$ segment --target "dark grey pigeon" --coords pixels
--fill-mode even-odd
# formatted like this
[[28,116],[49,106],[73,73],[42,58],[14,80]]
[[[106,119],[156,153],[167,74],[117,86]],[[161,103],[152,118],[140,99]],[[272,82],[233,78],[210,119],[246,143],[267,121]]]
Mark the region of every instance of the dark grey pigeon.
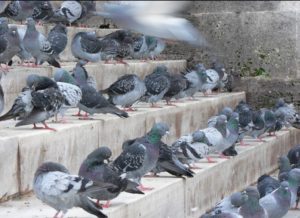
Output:
[[300,162],[300,145],[295,145],[294,147],[289,150],[287,157],[289,158],[290,164],[292,164],[294,166],[299,164]]
[[53,50],[53,54],[57,60],[58,58],[59,60],[59,55],[62,51],[63,52],[67,45],[68,40],[67,33],[67,28],[62,24],[56,24],[50,31],[48,35],[47,40],[50,42],[52,50]]
[[183,91],[186,90],[187,86],[187,80],[183,75],[177,74],[167,74],[171,83],[170,87],[166,93],[165,94],[163,98],[164,99],[166,100],[167,105],[172,105],[170,102],[172,98],[174,98],[178,99],[184,96],[180,94],[185,92]]
[[273,192],[265,196],[259,200],[260,205],[267,211],[268,217],[276,218],[280,218],[284,217],[287,213],[290,207],[291,195],[291,193],[289,189],[289,183],[285,181],[280,184],[280,187]]
[[[119,109],[108,101],[102,94],[92,87],[87,84],[85,85],[80,86],[82,93],[82,98],[78,105],[79,109],[86,112],[87,113],[92,115],[96,113],[104,113],[104,114],[108,113],[116,115],[120,117],[126,118],[129,116],[126,112]],[[88,119],[87,114],[86,115],[86,119]]]
[[151,107],[160,107],[154,104],[162,99],[167,91],[169,90],[171,83],[168,76],[165,74],[168,74],[167,69],[165,66],[158,66],[153,72],[145,77],[144,82],[146,86],[147,90],[145,94],[142,98],[141,100],[144,101],[151,103]]
[[160,144],[159,157],[155,168],[150,171],[152,172],[156,175],[161,172],[165,172],[165,171],[175,176],[180,177],[185,176],[189,177],[193,177],[194,172],[192,171],[182,163],[180,162],[175,153],[169,146],[162,142]]
[[23,41],[25,49],[34,57],[36,66],[37,65],[41,65],[46,61],[52,66],[60,68],[60,65],[55,58],[56,58],[54,51],[51,44],[43,34],[37,31],[35,25],[35,21],[31,18],[27,18],[27,27],[25,35]]
[[95,78],[89,75],[85,67],[83,66],[87,63],[85,62],[87,61],[79,60],[76,65],[74,69],[72,71],[72,75],[76,81],[78,86],[84,85],[87,84],[96,89],[97,89],[97,84]]
[[263,197],[268,194],[272,192],[277,189],[280,185],[280,182],[276,179],[268,175],[264,174],[265,175],[260,176],[257,181],[257,188],[260,194],[260,197]]
[[259,203],[259,198],[260,198],[258,190],[254,187],[251,186],[245,189],[248,198],[244,204],[239,208],[239,214],[244,218],[268,218],[268,216],[267,212]]
[[58,217],[59,214],[62,213],[62,217],[66,214],[68,210],[74,207],[79,207],[92,214],[100,218],[106,218],[107,216],[102,213],[99,208],[94,202],[89,199],[87,195],[96,191],[99,191],[103,189],[113,188],[115,187],[113,184],[101,182],[94,182],[85,178],[75,175],[70,175],[67,169],[62,165],[57,163],[51,162],[46,162],[39,166],[35,173],[33,183],[33,189],[36,197],[46,204],[55,209],[57,212],[54,217]]
[[286,173],[288,173],[292,168],[290,164],[290,162],[287,156],[283,155],[279,157],[278,160],[279,171],[278,174],[278,179],[279,179],[281,174]]
[[109,98],[109,101],[115,105],[119,105],[125,108],[128,108],[128,110],[133,110],[131,106],[141,98],[146,92],[146,87],[144,83],[137,75],[133,74],[126,74],[120,77],[119,77],[117,81],[112,84],[106,89],[102,90],[101,92],[105,94],[108,94]]
[[38,1],[38,2],[33,9],[32,18],[37,22],[45,22],[49,21],[49,20],[54,14],[53,8],[51,2],[52,1]]
[[41,123],[46,127],[43,129],[48,129],[56,131],[55,129],[49,128],[45,122],[48,119],[58,113],[65,100],[63,96],[59,90],[57,84],[49,78],[45,77],[39,81],[33,80],[31,78],[27,78],[27,83],[31,89],[25,87],[15,100],[13,105],[11,109],[5,114],[0,117],[0,121],[11,119],[16,119],[21,120],[15,125],[18,126],[33,124],[35,129],[40,129],[42,128],[36,127],[36,123]]
[[[0,53],[0,64],[4,64],[7,65],[10,61],[11,63],[12,58],[16,55],[21,51],[20,44],[20,39],[16,27],[11,27],[6,34],[0,36],[0,43],[2,40],[6,40],[6,47],[4,51]],[[0,47],[2,47],[3,44],[1,43]]]
[[83,60],[89,62],[97,62],[101,60],[101,47],[99,41],[99,40],[96,36],[95,32],[80,32],[76,33],[72,40],[71,45],[71,51],[74,57],[80,60]]
[[148,173],[156,166],[159,156],[160,145],[161,139],[164,135],[168,133],[169,129],[168,125],[164,123],[155,123],[151,129],[145,136],[135,139],[127,141],[123,143],[123,150],[121,154],[114,160],[113,165],[116,170],[121,173],[126,173],[126,178],[131,179],[131,180],[140,184],[140,190],[149,190],[149,188],[144,187],[141,183],[141,177]]
[[290,207],[293,208],[297,208],[298,206],[297,198],[299,197],[299,193],[300,179],[300,169],[298,168],[294,168],[296,169],[292,169],[288,174],[288,178],[289,188],[291,192],[291,202]]
[[110,162],[109,157],[110,158],[112,154],[111,150],[107,147],[103,146],[96,149],[88,155],[81,165],[79,171],[79,175],[83,177],[91,180],[97,182],[101,182],[114,184],[117,187],[113,189],[104,189],[100,191],[89,194],[89,197],[97,199],[97,201],[101,200],[105,200],[108,202],[102,207],[109,207],[109,201],[117,197],[121,192],[125,191],[131,193],[142,194],[144,193],[137,189],[138,184],[134,183],[127,179],[121,177],[124,176],[119,174],[107,163],[105,161]]

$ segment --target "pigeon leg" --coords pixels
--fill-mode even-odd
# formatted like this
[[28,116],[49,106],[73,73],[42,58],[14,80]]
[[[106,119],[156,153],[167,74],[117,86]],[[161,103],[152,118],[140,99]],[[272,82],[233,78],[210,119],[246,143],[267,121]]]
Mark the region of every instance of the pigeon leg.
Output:
[[150,172],[150,173],[144,176],[145,177],[153,177],[151,178],[155,177],[159,177],[157,174],[157,173]]
[[141,184],[138,186],[138,189],[141,191],[150,191],[154,189],[153,187],[146,187]]
[[109,208],[110,206],[110,201],[108,200],[109,201],[105,201],[107,202],[103,205],[101,206],[104,208]]
[[130,112],[137,111],[137,110],[131,107],[127,107],[129,108],[124,108],[123,111]]
[[171,103],[171,102],[172,101],[166,100],[166,105],[171,106],[176,106],[177,108],[177,105]]
[[260,137],[257,138],[258,142],[267,142],[264,140]]
[[120,63],[123,64],[127,66],[129,66],[129,64],[122,59],[120,59],[116,61],[118,62],[116,63]]
[[57,212],[54,216],[53,218],[58,218],[58,216],[60,212],[61,211],[57,211]]
[[81,120],[93,120],[93,118],[89,117],[88,113],[86,112],[84,116],[79,118]]
[[211,157],[207,156],[206,158],[208,163],[216,163],[217,161],[211,159]]
[[35,123],[32,125],[34,126],[33,129],[45,129],[42,127],[37,127]]
[[219,154],[219,158],[224,159],[230,159],[230,157],[228,156],[223,155],[225,154]]
[[151,103],[151,106],[149,107],[154,108],[162,108],[162,106],[160,106],[154,103]]
[[245,140],[241,140],[240,142],[240,146],[251,146],[251,144],[247,144],[243,141]]
[[44,129],[47,130],[58,131],[56,129],[52,128],[51,128],[44,122],[41,123],[44,125]]

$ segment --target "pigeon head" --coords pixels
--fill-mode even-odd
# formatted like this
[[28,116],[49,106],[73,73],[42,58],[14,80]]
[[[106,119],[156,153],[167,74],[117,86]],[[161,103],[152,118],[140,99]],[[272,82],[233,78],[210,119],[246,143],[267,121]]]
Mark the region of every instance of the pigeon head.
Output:
[[244,204],[248,197],[246,193],[244,192],[237,192],[233,194],[232,194],[230,198],[231,202],[231,204],[235,206],[235,207],[239,207]]
[[58,163],[52,162],[45,162],[39,166],[35,173],[35,179],[40,175],[45,173],[57,171],[62,172],[69,174],[69,172],[66,167],[65,167],[62,165]]
[[195,68],[197,71],[202,72],[206,70],[206,69],[202,63],[197,63],[199,64],[196,64]]
[[286,181],[284,181],[280,183],[280,189],[284,190],[286,193],[289,189],[289,183]]
[[57,82],[63,82],[71,84],[76,85],[76,83],[75,79],[71,76],[71,74],[64,69],[60,68],[58,68],[55,72],[54,76],[54,80]]
[[20,40],[18,32],[17,27],[11,27],[8,31],[9,36],[10,34],[9,40],[10,42],[16,44],[17,46],[20,42]]
[[277,108],[285,106],[285,102],[283,98],[279,98],[276,102],[275,104],[275,108]]
[[220,113],[220,116],[222,114],[226,116],[227,118],[228,120],[233,112],[233,110],[229,107],[224,107]]
[[158,66],[154,69],[153,73],[157,73],[162,74],[167,72],[168,70],[166,66],[164,65],[160,65]]
[[30,28],[34,27],[35,29],[35,22],[33,18],[30,17],[26,19],[27,28],[28,27],[32,27]]
[[149,48],[150,48],[154,49],[157,45],[158,41],[156,37],[152,36],[146,36],[145,39],[146,43],[148,47]]
[[100,147],[95,150],[87,156],[87,159],[90,160],[97,160],[97,162],[103,163],[105,159],[106,160],[109,162],[109,158],[112,156],[112,153],[110,149],[111,148],[105,147],[107,146],[104,146]]
[[202,142],[204,141],[206,137],[204,133],[205,132],[203,132],[199,130],[195,131],[192,135],[193,141],[196,142]]
[[281,155],[278,159],[278,163],[279,169],[283,170],[287,169],[291,169],[290,162],[287,156],[283,155],[282,157]]
[[288,172],[283,172],[278,175],[278,179],[280,182],[284,181],[288,181]]
[[41,90],[48,88],[54,87],[52,88],[58,88],[58,87],[55,81],[54,81],[49,78],[44,76],[40,76],[35,74],[32,74],[28,76],[26,81],[27,85],[27,86],[36,91]]
[[160,141],[163,136],[169,133],[169,127],[166,123],[160,122],[159,123],[155,123],[148,134],[147,134],[149,137],[151,143],[156,143]]
[[221,115],[217,117],[217,123],[226,123],[227,119],[227,117],[225,115]]

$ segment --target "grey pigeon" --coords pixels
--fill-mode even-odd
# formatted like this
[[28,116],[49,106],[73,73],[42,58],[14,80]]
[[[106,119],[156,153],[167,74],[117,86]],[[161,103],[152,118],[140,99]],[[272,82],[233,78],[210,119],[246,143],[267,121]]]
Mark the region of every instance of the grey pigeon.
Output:
[[220,79],[218,72],[212,69],[206,69],[203,64],[197,64],[196,66],[196,70],[200,79],[199,87],[199,91],[203,92],[205,96],[206,95],[211,94],[213,89],[217,87],[219,83]]
[[125,74],[117,79],[117,80],[106,89],[102,90],[101,92],[105,94],[108,94],[109,98],[109,101],[115,105],[119,105],[125,108],[128,108],[128,110],[133,110],[132,105],[140,99],[146,92],[146,88],[145,84],[137,75],[133,74]]
[[169,78],[171,84],[169,89],[168,90],[165,94],[163,98],[165,100],[166,100],[167,105],[172,105],[171,100],[173,98],[180,99],[178,98],[184,97],[184,90],[186,90],[187,86],[187,79],[182,75],[173,73],[173,74],[166,73],[168,74],[164,74]]
[[276,218],[280,218],[284,217],[287,213],[290,207],[291,195],[288,182],[285,181],[280,184],[280,187],[271,193],[265,196],[259,200],[260,205],[267,211],[268,217]]
[[187,7],[188,3],[184,2],[176,4],[171,6],[166,2],[161,2],[158,1],[154,2],[126,2],[126,4],[122,4],[104,3],[103,8],[104,12],[96,12],[93,14],[103,16],[106,18],[110,18],[119,26],[124,29],[134,30],[135,31],[146,35],[169,39],[174,40],[180,40],[188,42],[195,45],[205,45],[206,43],[205,39],[201,35],[193,26],[190,22],[183,18],[175,17],[174,16],[177,12],[182,11]]
[[24,64],[24,66],[26,62],[30,62],[33,58],[31,54],[26,50],[24,45],[24,41],[23,41],[26,31],[27,28],[22,27],[18,27],[17,29],[20,39],[20,46],[21,50],[17,55],[21,60],[21,64]]
[[72,40],[71,45],[71,51],[74,57],[80,60],[83,60],[89,62],[97,62],[101,60],[101,49],[99,41],[100,40],[96,37],[95,32],[80,32],[76,33]]
[[289,160],[287,156],[283,155],[279,157],[278,160],[279,171],[278,174],[278,180],[280,176],[280,175],[284,173],[288,173],[292,168]]
[[151,36],[146,36],[146,41],[148,49],[147,53],[150,58],[151,59],[153,60],[158,59],[159,55],[163,52],[166,46],[166,45],[165,41],[159,38]]
[[282,117],[282,121],[283,125],[287,128],[291,126],[292,124],[293,123],[297,121],[298,118],[299,120],[299,116],[293,104],[287,104],[282,98],[277,100],[273,110],[277,117]]
[[216,205],[213,209],[213,211],[209,214],[214,215],[219,213],[217,212],[223,212],[221,213],[227,212],[234,213],[238,213],[238,208],[242,206],[246,201],[247,200],[247,196],[245,192],[236,192],[230,195],[231,196],[226,197],[216,204]]
[[11,109],[7,113],[0,117],[0,121],[11,119],[16,119],[21,120],[15,126],[19,126],[33,124],[35,129],[40,129],[42,128],[36,127],[36,123],[41,123],[46,127],[43,129],[48,129],[56,131],[55,129],[48,127],[45,121],[56,114],[62,106],[65,99],[59,90],[57,84],[49,78],[45,77],[37,82],[33,77],[32,81],[30,76],[27,79],[27,83],[31,89],[25,88],[22,91],[15,100],[13,105]]
[[4,11],[10,3],[12,1],[0,1],[0,13],[3,13]]
[[62,24],[56,24],[50,31],[47,37],[47,40],[50,42],[52,50],[53,50],[53,57],[54,55],[56,59],[59,59],[59,55],[62,51],[63,52],[67,45],[68,40],[67,33],[67,28]]
[[184,76],[187,80],[187,87],[184,91],[186,97],[194,98],[194,95],[198,90],[199,85],[200,81],[199,77],[196,71],[191,71],[184,75]]
[[144,82],[146,86],[147,90],[145,94],[141,99],[142,101],[146,101],[150,103],[151,103],[151,107],[160,107],[154,104],[162,99],[170,87],[171,83],[167,75],[163,74],[168,72],[165,66],[158,66],[153,72],[145,77]]
[[289,188],[291,192],[291,202],[290,207],[292,208],[296,208],[298,207],[298,203],[297,199],[299,195],[300,177],[300,169],[298,168],[294,168],[296,169],[292,169],[288,174],[288,178]]
[[55,10],[53,15],[50,20],[52,22],[62,22],[70,25],[81,17],[82,13],[82,6],[80,2],[78,1],[63,1],[61,4],[59,9]]
[[294,147],[290,149],[287,155],[288,159],[289,157],[290,164],[294,166],[299,164],[300,162],[300,145],[295,145]]
[[159,157],[155,168],[150,171],[152,172],[156,175],[161,172],[165,171],[175,176],[180,177],[185,176],[189,177],[193,177],[194,172],[187,168],[184,164],[180,162],[176,155],[173,151],[169,146],[162,142],[160,144]]
[[124,175],[120,175],[108,164],[104,161],[108,161],[112,154],[111,150],[107,147],[103,146],[96,149],[88,155],[81,165],[79,171],[79,175],[83,177],[91,180],[97,182],[102,182],[114,184],[117,187],[113,189],[104,189],[100,191],[89,194],[89,197],[97,199],[97,201],[102,200],[106,200],[107,204],[102,207],[108,207],[111,200],[117,197],[120,193],[124,191],[139,194],[144,194],[136,188],[139,184],[134,183],[127,179],[121,177]]
[[70,175],[67,169],[62,165],[57,163],[51,162],[45,162],[39,166],[35,173],[33,183],[33,189],[36,197],[46,204],[54,208],[57,212],[54,217],[58,217],[59,214],[62,213],[62,217],[66,214],[68,210],[74,207],[80,207],[89,213],[93,214],[99,218],[106,218],[107,216],[103,214],[94,202],[87,197],[88,193],[92,193],[100,190],[110,188],[114,188],[114,184],[99,182],[94,182],[85,178],[75,175]]
[[229,107],[224,107],[218,114],[218,115],[210,117],[208,120],[207,125],[208,123],[208,127],[215,127],[215,126],[217,122],[218,116],[223,115],[225,115],[228,121],[231,116],[233,112],[233,110]]
[[161,139],[164,135],[168,133],[169,129],[168,125],[164,123],[155,123],[149,132],[145,136],[132,140],[127,141],[123,143],[123,150],[121,154],[114,160],[113,165],[116,170],[121,173],[126,173],[126,178],[131,179],[131,180],[140,184],[140,189],[141,191],[150,189],[145,187],[141,184],[141,177],[149,172],[156,166],[159,156],[160,145]]
[[146,36],[143,34],[136,34],[135,38],[134,36],[133,39],[133,52],[132,57],[135,59],[146,59],[147,57],[148,49],[148,45],[146,41]]
[[268,194],[272,192],[277,189],[280,185],[280,182],[276,179],[268,175],[264,174],[265,175],[260,176],[257,181],[257,188],[260,194],[260,197],[263,197]]
[[236,213],[227,212],[217,211],[216,214],[213,215],[209,214],[205,214],[200,217],[201,218],[243,218],[243,217]]
[[245,191],[248,197],[248,198],[244,204],[240,207],[238,211],[240,215],[244,218],[268,218],[268,215],[266,210],[261,206],[259,202],[259,198],[260,198],[258,190],[254,187],[250,186],[251,187],[247,187]]
[[85,61],[81,60],[79,60],[76,64],[75,68],[72,71],[72,75],[75,79],[77,83],[78,87],[79,86],[86,84],[87,84],[92,87],[96,89],[97,89],[97,85],[96,80],[95,78],[89,75],[85,67],[83,66],[87,63]]
[[11,61],[14,56],[18,54],[21,50],[20,45],[20,39],[16,27],[11,27],[6,34],[0,36],[0,47],[2,47],[2,40],[5,40],[6,42],[6,47],[4,51],[0,53],[0,64],[6,64],[6,65]]
[[39,1],[25,1],[13,0],[8,4],[6,8],[1,14],[1,16],[7,17],[16,21],[21,21],[21,22],[32,15],[33,11],[33,8],[37,5]]
[[53,5],[52,7],[51,1],[38,1],[38,2],[33,9],[32,18],[37,22],[45,22],[49,21],[54,14]]
[[23,41],[25,49],[34,57],[36,65],[40,65],[44,63],[43,62],[47,61],[52,66],[60,68],[60,65],[55,58],[56,58],[54,51],[51,44],[43,34],[37,31],[35,25],[35,21],[31,18],[27,18],[27,27],[25,35]]
[[69,72],[62,68],[59,68],[55,71],[54,76],[54,80],[57,82],[62,82],[71,84],[76,85],[78,85],[77,81],[75,79]]

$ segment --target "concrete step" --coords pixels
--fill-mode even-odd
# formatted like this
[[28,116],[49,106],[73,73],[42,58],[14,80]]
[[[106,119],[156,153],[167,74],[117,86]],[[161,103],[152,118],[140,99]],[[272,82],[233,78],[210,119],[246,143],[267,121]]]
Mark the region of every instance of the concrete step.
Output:
[[[284,154],[294,145],[299,142],[300,136],[300,131],[295,129],[289,129],[289,131],[281,131],[277,133],[278,138],[272,137],[265,137],[266,142],[258,142],[252,139],[246,139],[251,146],[237,146],[238,155],[228,160],[216,158],[217,163],[208,164],[204,159],[197,165],[203,169],[195,170],[196,174],[193,178],[184,179],[176,178],[166,174],[162,174],[157,178],[142,178],[145,185],[154,187],[154,190],[148,192],[144,195],[131,195],[123,192],[119,197],[113,200],[110,208],[103,210],[110,218],[129,218],[136,217],[151,218],[155,217],[160,218],[172,217],[177,218],[197,218],[208,209],[212,207],[221,197],[242,189],[246,186],[255,182],[258,177],[264,173],[269,173],[277,168],[277,155]],[[43,204],[33,196],[32,195],[16,200],[10,201],[0,204],[0,217],[12,218],[19,217],[21,213],[23,218],[39,218],[50,217],[56,212],[51,208]],[[67,213],[66,218],[92,218],[93,216],[78,208],[74,208]],[[292,211],[284,218],[300,217],[299,212]],[[73,168],[71,172],[75,173],[78,171]],[[36,168],[32,165],[32,169]]]
[[136,105],[138,111],[130,113],[130,117],[126,119],[122,119],[112,115],[106,115],[102,114],[94,116],[94,120],[88,121],[83,121],[69,115],[78,111],[73,109],[66,114],[70,122],[69,124],[50,124],[50,126],[57,129],[57,132],[46,130],[31,130],[32,126],[27,126],[15,128],[15,121],[0,122],[0,178],[7,178],[0,187],[0,199],[9,196],[26,193],[32,190],[32,182],[34,170],[43,162],[47,160],[57,161],[63,164],[73,172],[77,171],[83,159],[94,149],[99,146],[104,145],[110,146],[115,156],[121,152],[121,145],[125,140],[143,135],[147,131],[149,130],[155,121],[165,121],[171,125],[171,135],[167,141],[169,143],[182,135],[206,126],[207,119],[216,113],[225,106],[230,106],[234,107],[240,100],[245,99],[245,94],[242,92],[238,93],[225,93],[210,97],[202,97],[198,95],[198,101],[187,101],[177,104],[177,107],[171,106],[165,106],[162,108],[149,108],[149,105],[140,103]]
[[[178,72],[186,68],[186,60],[173,60],[155,61],[143,62],[136,60],[132,60],[128,62],[128,66],[121,64],[115,64],[91,63],[86,65],[86,68],[89,74],[95,78],[99,89],[107,88],[110,84],[117,80],[118,77],[127,73],[134,73],[138,75],[143,78],[148,74],[152,72],[155,67],[161,64],[165,64],[171,72]],[[14,66],[7,74],[3,74],[1,81],[1,84],[3,88],[5,97],[5,111],[9,110],[13,102],[17,95],[26,84],[26,77],[30,74],[34,73],[45,76],[52,77],[55,72],[56,68],[48,66],[44,66],[36,68],[19,66]],[[72,70],[75,66],[77,62],[63,62],[61,67],[67,70]]]
[[[76,33],[81,32],[95,31],[97,36],[104,36],[117,30],[119,29],[106,29],[92,28],[72,27],[67,27],[68,43],[65,50],[60,54],[61,61],[63,62],[76,61],[75,57],[72,55],[71,50],[71,44],[72,40]],[[37,30],[44,34],[47,37],[48,34],[53,27],[55,25],[51,24],[46,24],[48,25],[38,26],[37,24]],[[19,28],[27,30],[26,29],[26,25],[11,24],[8,26],[16,26]],[[48,64],[43,64],[46,65]]]

